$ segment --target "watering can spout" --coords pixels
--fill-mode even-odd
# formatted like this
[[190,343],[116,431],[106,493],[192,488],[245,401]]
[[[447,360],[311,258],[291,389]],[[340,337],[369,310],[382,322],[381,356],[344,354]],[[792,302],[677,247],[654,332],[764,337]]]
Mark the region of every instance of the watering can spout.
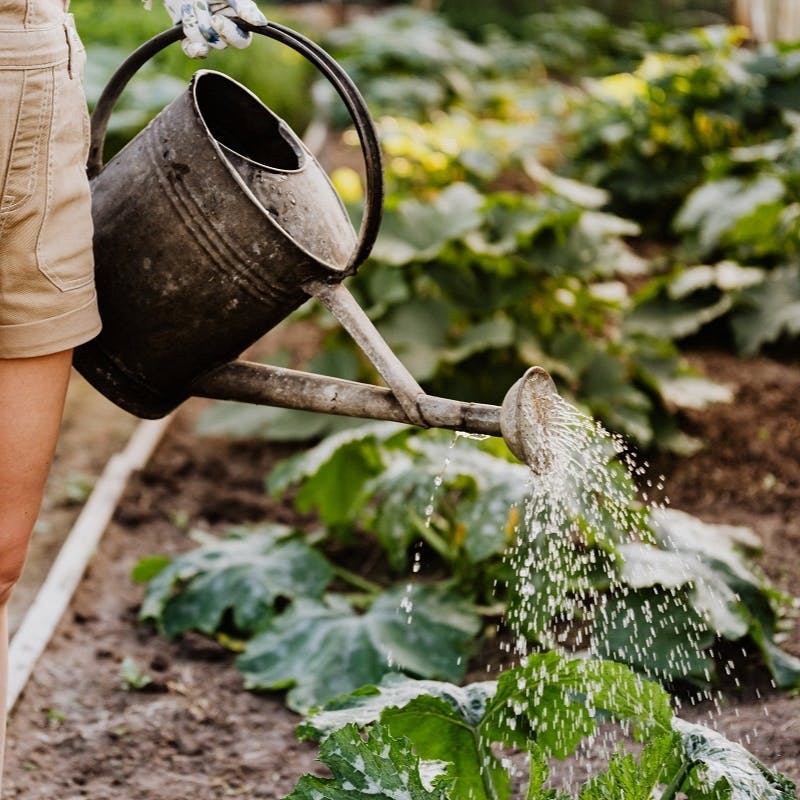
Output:
[[355,340],[387,383],[387,388],[244,361],[230,362],[205,375],[192,386],[192,394],[213,399],[237,401],[324,413],[399,422],[424,427],[435,427],[481,435],[502,436],[513,454],[538,474],[547,473],[553,462],[548,432],[559,397],[551,376],[541,367],[531,367],[509,390],[501,406],[459,401],[426,394],[382,338],[365,313],[343,285],[313,282],[304,288],[326,307]]
[[425,427],[433,427],[486,436],[502,436],[513,454],[539,475],[548,472],[553,462],[548,425],[559,396],[549,374],[539,367],[531,367],[509,390],[502,406],[453,400],[420,392],[415,399],[415,414],[412,420],[393,391],[387,388],[241,360],[226,364],[205,376],[192,388],[195,395],[218,400],[230,400],[299,410],[397,422]]

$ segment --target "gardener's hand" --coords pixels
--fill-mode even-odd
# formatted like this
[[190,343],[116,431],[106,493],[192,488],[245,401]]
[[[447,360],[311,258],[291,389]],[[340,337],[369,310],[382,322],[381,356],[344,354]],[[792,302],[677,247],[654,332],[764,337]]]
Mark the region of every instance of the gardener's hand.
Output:
[[238,48],[245,48],[252,39],[250,32],[243,30],[232,21],[231,17],[237,17],[244,21],[257,26],[266,25],[268,21],[252,0],[164,0],[164,4],[173,22],[182,24],[185,37],[182,42],[182,48],[188,57],[201,58],[207,55],[210,48],[221,49],[229,45]]

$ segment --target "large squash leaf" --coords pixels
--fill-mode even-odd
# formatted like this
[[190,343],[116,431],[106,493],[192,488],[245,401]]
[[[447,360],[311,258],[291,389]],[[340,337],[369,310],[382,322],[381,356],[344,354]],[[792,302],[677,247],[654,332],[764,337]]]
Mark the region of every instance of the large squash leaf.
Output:
[[494,696],[497,686],[496,681],[484,681],[469,684],[463,687],[443,681],[414,679],[400,673],[388,673],[377,686],[365,686],[348,695],[332,701],[322,709],[311,714],[298,728],[298,734],[301,740],[311,738],[324,738],[333,731],[351,722],[364,726],[376,721],[387,708],[402,708],[415,698],[421,695],[445,699],[463,722],[473,727],[479,724],[485,713],[487,702]]
[[616,593],[604,599],[596,615],[592,634],[594,652],[600,657],[613,659],[631,665],[652,679],[665,680],[685,680],[702,685],[709,681],[715,669],[714,662],[708,652],[715,638],[706,621],[694,608],[688,590],[671,588],[666,590],[639,589],[627,591],[624,597]]
[[269,628],[251,640],[238,662],[248,688],[273,689],[292,687],[286,701],[292,709],[307,710],[366,684],[376,683],[386,673],[399,669],[421,676],[458,680],[464,675],[470,645],[480,626],[479,619],[462,597],[450,594],[438,586],[405,585],[394,587],[379,595],[365,613],[359,615],[343,597],[329,597],[324,601],[300,599],[274,620]]
[[672,726],[681,734],[684,753],[687,760],[696,764],[690,775],[686,789],[688,798],[720,797],[726,800],[796,800],[797,796],[795,785],[788,777],[769,769],[739,744],[726,739],[718,732],[705,727],[675,718]]
[[140,619],[155,621],[166,635],[172,637],[191,629],[211,634],[221,628],[226,612],[230,611],[238,632],[251,633],[264,628],[273,615],[278,598],[321,597],[333,574],[332,568],[321,554],[299,538],[293,538],[291,529],[277,525],[266,525],[224,540],[214,541],[168,561],[148,585],[140,612]]
[[387,264],[398,265],[417,260],[433,259],[448,242],[461,237],[481,224],[484,198],[475,188],[465,183],[454,183],[429,202],[422,202],[411,199],[404,200],[395,207],[386,209],[380,235],[375,244],[373,256]]
[[454,797],[471,797],[475,800],[496,800],[508,797],[510,792],[509,776],[486,742],[482,741],[479,727],[487,706],[496,691],[496,683],[492,681],[474,683],[462,688],[450,683],[409,679],[395,674],[388,676],[376,687],[366,687],[308,718],[298,731],[301,738],[329,736],[332,732],[353,721],[362,727],[379,719],[394,737],[405,737],[412,742],[418,755],[426,759],[453,763]]
[[733,328],[737,346],[743,355],[752,355],[765,345],[776,341],[783,335],[794,337],[800,336],[800,266],[794,264],[774,269],[763,282],[743,291],[739,300],[731,322]]
[[[796,800],[793,783],[785,776],[770,770],[740,746],[707,728],[672,717],[669,696],[659,685],[644,679],[618,663],[570,658],[550,652],[528,656],[522,665],[502,673],[496,682],[481,682],[461,688],[448,683],[413,680],[394,674],[377,686],[365,687],[311,715],[299,728],[301,738],[323,738],[322,750],[343,735],[350,738],[355,727],[409,744],[425,764],[435,764],[448,780],[448,798],[508,800],[511,786],[507,766],[497,758],[497,743],[525,748],[530,755],[530,777],[526,800],[568,800],[572,796],[548,787],[549,758],[569,756],[584,736],[594,733],[597,722],[618,721],[625,732],[647,742],[638,761],[625,751],[623,737],[606,770],[591,777],[575,796],[579,800],[648,800],[681,796],[691,800]],[[404,752],[394,769],[405,772],[409,763]],[[386,765],[382,763],[368,766],[378,777]],[[388,747],[383,750],[388,760],[394,757]]]
[[[657,684],[643,678],[624,665],[609,661],[564,657],[552,651],[528,655],[523,666],[504,672],[499,678],[497,691],[488,705],[482,725],[483,735],[494,741],[525,747],[529,740],[534,740],[541,752],[561,759],[572,753],[582,739],[592,733],[598,717],[608,717],[629,723],[634,734],[640,738],[669,730],[671,712],[669,695]],[[512,725],[508,722],[512,717],[517,720]]]
[[459,797],[446,788],[449,781],[440,765],[434,765],[433,777],[413,750],[410,741],[393,737],[384,726],[374,726],[364,741],[357,726],[349,725],[335,732],[322,743],[320,750],[320,760],[330,768],[332,775],[330,779],[309,775],[303,776],[294,791],[283,800],[358,800],[363,797],[378,800],[444,800]]
[[654,509],[651,514],[653,535],[657,544],[665,551],[680,558],[680,573],[692,583],[691,604],[704,618],[712,631],[730,640],[735,640],[749,634],[761,652],[778,685],[785,689],[800,686],[800,660],[780,649],[775,641],[784,607],[789,599],[770,585],[762,575],[754,570],[746,556],[759,549],[760,541],[750,529],[739,526],[709,524],[676,509]]
[[763,174],[752,180],[731,177],[705,183],[690,194],[676,218],[674,224],[677,231],[695,235],[700,256],[713,251],[723,239],[742,219],[751,215],[761,206],[771,204],[783,198],[786,189],[782,181],[771,175]]

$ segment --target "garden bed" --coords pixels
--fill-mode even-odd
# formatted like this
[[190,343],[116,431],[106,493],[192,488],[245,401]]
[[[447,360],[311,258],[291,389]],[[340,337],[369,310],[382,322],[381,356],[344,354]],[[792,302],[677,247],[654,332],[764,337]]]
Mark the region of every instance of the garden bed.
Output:
[[[118,796],[178,800],[228,797],[281,798],[290,791],[301,774],[315,769],[315,746],[297,743],[293,732],[299,718],[284,707],[282,695],[245,693],[228,651],[204,637],[190,635],[172,644],[136,621],[143,590],[129,578],[131,568],[142,556],[183,551],[194,545],[185,532],[194,525],[216,530],[230,523],[263,520],[301,522],[293,509],[264,495],[263,477],[291,449],[254,441],[237,442],[196,436],[191,427],[199,402],[184,407],[148,467],[133,479],[90,569],[14,713],[10,728],[5,791],[8,798],[106,798]],[[688,427],[707,441],[707,448],[691,458],[652,458],[651,472],[666,474],[666,490],[672,505],[709,521],[749,525],[762,539],[765,551],[759,563],[779,587],[800,596],[800,529],[795,525],[800,505],[800,420],[796,412],[800,385],[799,366],[762,358],[745,360],[713,352],[693,356],[711,377],[729,385],[735,392],[734,403],[691,414]],[[741,741],[767,764],[800,781],[800,698],[774,691],[764,673],[739,652],[726,654],[736,663],[735,676],[726,679],[713,702],[685,702],[682,715],[719,728],[730,738]],[[137,692],[120,676],[124,659],[132,659],[153,682]],[[800,657],[800,630],[795,627],[783,647]]]

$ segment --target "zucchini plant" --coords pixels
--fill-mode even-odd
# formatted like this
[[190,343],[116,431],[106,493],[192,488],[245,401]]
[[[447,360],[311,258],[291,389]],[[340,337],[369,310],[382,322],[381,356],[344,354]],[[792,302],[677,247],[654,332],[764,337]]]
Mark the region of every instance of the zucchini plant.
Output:
[[[143,561],[134,576],[148,583],[140,614],[170,636],[197,629],[242,651],[236,662],[250,689],[289,689],[289,706],[303,711],[397,669],[418,677],[459,681],[483,639],[499,637],[493,646],[510,642],[517,657],[542,646],[615,659],[657,680],[705,686],[715,678],[714,646],[718,640],[749,642],[782,688],[800,687],[800,662],[777,645],[789,599],[770,586],[749,562],[759,540],[746,528],[708,524],[676,510],[650,508],[641,502],[628,471],[614,459],[600,461],[563,482],[557,495],[533,504],[529,469],[511,461],[501,441],[454,441],[436,432],[412,433],[393,422],[359,426],[336,434],[277,466],[268,478],[269,491],[281,495],[292,489],[299,511],[317,514],[321,526],[309,535],[280,525],[233,530],[228,538],[205,537],[202,547],[176,558]],[[372,570],[353,569],[369,552]]]
[[[501,673],[498,679],[463,686],[389,676],[380,684],[339,699],[308,717],[299,729],[300,738],[320,739],[320,760],[330,767],[332,777],[304,776],[286,800],[334,800],[366,797],[438,800],[509,800],[514,796],[530,800],[662,800],[718,798],[728,800],[792,800],[798,796],[792,780],[769,769],[739,745],[706,727],[673,717],[668,695],[657,685],[610,661],[570,659],[548,653],[531,655],[524,664]],[[628,736],[620,738],[608,764],[572,792],[553,786],[549,779],[551,759],[570,757],[585,738],[597,736],[597,725],[613,723]],[[637,740],[645,743],[637,759],[629,744]],[[519,782],[528,785],[522,794],[512,788]],[[526,758],[509,757],[515,750]]]

